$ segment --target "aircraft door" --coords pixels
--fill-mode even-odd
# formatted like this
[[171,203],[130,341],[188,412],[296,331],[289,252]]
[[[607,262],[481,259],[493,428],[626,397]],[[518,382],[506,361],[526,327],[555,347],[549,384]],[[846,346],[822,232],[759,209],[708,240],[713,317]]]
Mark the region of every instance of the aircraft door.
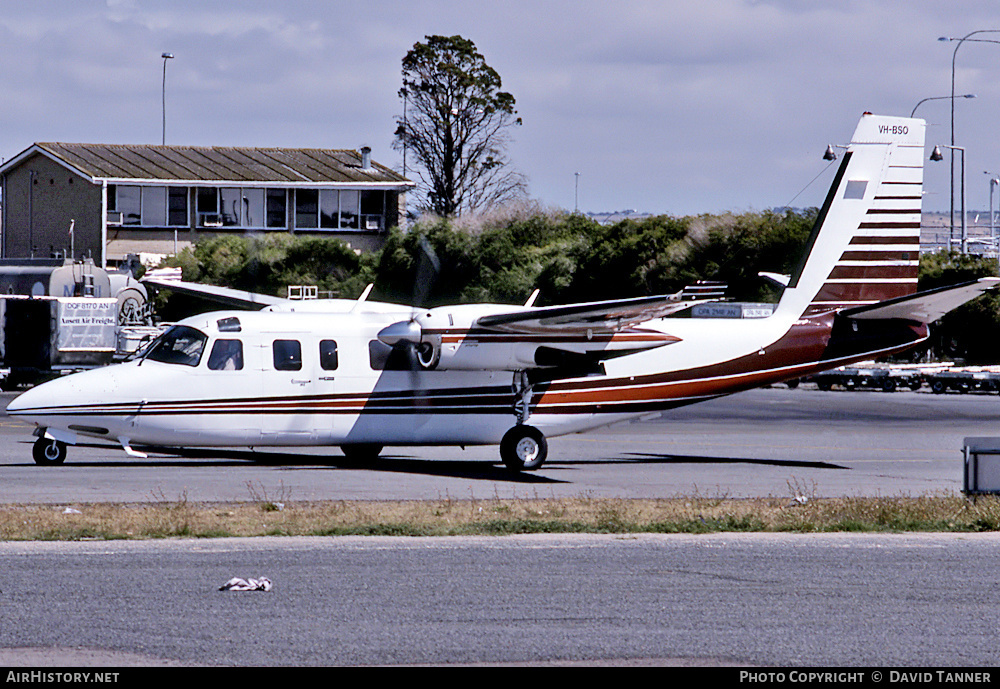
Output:
[[262,352],[264,367],[262,379],[263,391],[262,444],[307,444],[315,441],[321,432],[325,406],[324,395],[333,392],[334,379],[324,367],[336,362],[336,346],[334,342],[331,355],[329,346],[310,338],[305,333],[293,335],[277,334],[265,339]]

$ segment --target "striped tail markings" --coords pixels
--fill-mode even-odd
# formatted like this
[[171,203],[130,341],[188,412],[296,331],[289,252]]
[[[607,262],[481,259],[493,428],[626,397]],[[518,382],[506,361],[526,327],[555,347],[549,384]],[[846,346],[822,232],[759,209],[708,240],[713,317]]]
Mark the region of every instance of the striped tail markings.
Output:
[[809,252],[790,286],[804,290],[799,299],[805,316],[850,307],[866,305],[913,294],[917,291],[919,263],[924,146],[924,120],[865,115],[861,120],[839,169],[810,240]]

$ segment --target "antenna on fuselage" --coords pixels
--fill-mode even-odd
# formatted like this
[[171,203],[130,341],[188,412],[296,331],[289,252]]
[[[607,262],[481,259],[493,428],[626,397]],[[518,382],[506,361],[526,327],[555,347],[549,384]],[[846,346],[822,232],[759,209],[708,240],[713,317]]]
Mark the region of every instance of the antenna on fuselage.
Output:
[[357,300],[354,306],[352,307],[351,312],[353,312],[360,307],[362,303],[364,303],[374,287],[374,283],[369,283]]

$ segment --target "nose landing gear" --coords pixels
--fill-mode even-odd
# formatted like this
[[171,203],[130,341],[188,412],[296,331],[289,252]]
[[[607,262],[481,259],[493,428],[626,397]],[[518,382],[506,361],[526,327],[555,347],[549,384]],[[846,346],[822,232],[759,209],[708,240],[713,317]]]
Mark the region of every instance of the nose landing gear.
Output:
[[67,446],[64,442],[42,436],[33,444],[32,455],[35,463],[41,465],[52,465],[61,464],[65,461],[67,454]]

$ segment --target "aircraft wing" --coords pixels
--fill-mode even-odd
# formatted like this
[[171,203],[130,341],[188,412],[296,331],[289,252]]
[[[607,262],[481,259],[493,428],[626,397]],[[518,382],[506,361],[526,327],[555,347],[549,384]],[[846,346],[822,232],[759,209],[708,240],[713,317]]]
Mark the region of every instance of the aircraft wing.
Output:
[[482,316],[476,320],[475,325],[487,329],[513,333],[604,332],[616,332],[643,322],[666,316],[703,301],[682,301],[677,294],[545,307],[536,307],[505,313]]
[[1000,285],[1000,278],[983,278],[978,280],[951,286],[934,289],[869,305],[842,310],[841,314],[856,319],[899,319],[910,320],[929,324],[988,290]]
[[182,281],[153,278],[146,278],[140,282],[157,290],[165,289],[215,302],[227,308],[232,308],[258,310],[273,305],[287,303],[286,299],[273,296],[222,287]]

